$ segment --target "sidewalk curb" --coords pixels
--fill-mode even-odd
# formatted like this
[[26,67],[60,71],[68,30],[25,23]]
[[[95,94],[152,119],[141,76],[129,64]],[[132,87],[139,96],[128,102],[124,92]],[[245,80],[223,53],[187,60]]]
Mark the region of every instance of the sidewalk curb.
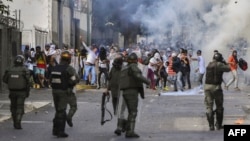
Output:
[[[9,107],[10,101],[9,101],[7,92],[3,94],[7,94],[0,100],[0,123],[10,119],[11,118],[11,114],[9,108],[5,108],[8,107]],[[52,101],[48,102],[50,101],[36,101],[28,100],[30,101],[25,101],[25,113],[31,112],[38,109],[43,107],[49,104],[51,104]],[[86,90],[87,89],[96,89],[92,86],[81,84],[77,84],[76,87],[76,91],[78,92],[82,92]],[[34,91],[38,90],[39,92],[40,93],[42,89],[33,89],[33,91]]]
[[[42,101],[38,102],[40,101],[35,102],[27,101],[24,106],[25,108],[25,113],[28,113],[32,111],[40,108],[45,106],[49,104],[51,104],[51,102],[43,102],[45,101],[41,102]],[[0,117],[0,123],[5,121],[11,118],[11,114],[9,110],[10,109],[0,109],[1,112]],[[3,103],[5,104],[9,104],[8,105],[11,103],[4,101]],[[2,102],[3,101],[0,101],[1,104]],[[3,104],[2,105],[3,107]]]

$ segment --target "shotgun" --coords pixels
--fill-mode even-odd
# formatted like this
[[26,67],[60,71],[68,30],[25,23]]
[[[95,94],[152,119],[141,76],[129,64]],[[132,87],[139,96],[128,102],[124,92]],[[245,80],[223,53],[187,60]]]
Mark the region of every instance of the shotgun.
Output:
[[[110,98],[110,94],[105,92],[102,94],[101,110],[101,125],[104,125],[106,123],[104,122],[111,121],[113,117],[112,116],[111,112],[106,108],[106,104],[108,103]],[[105,109],[110,115],[110,119],[106,119],[105,121]]]

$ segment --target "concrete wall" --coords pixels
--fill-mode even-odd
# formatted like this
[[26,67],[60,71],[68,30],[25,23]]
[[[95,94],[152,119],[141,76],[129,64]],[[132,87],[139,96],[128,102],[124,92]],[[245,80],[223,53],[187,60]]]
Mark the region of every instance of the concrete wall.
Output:
[[[0,77],[2,78],[3,75],[6,69],[13,65],[13,61],[15,56],[21,54],[21,48],[20,50],[21,42],[21,33],[17,30],[12,28],[12,29],[5,26],[2,26],[0,23]],[[5,90],[6,90],[7,87],[6,86],[2,81],[2,79],[1,78],[0,85],[0,93]]]
[[[58,43],[58,1],[56,0],[15,0],[12,2],[6,2],[10,7],[11,11],[17,10],[21,10],[20,14],[21,20],[24,24],[22,31],[22,45],[29,45],[32,47],[39,45],[43,48],[45,43],[52,43],[50,42]],[[68,3],[71,0],[64,0],[63,7],[63,43],[70,45],[72,36],[71,31],[71,24],[70,11]],[[85,39],[87,35],[87,14],[81,11],[74,11],[74,18],[80,20],[80,26],[78,30],[80,30],[80,35],[83,35]],[[86,3],[86,0],[81,0],[83,4]],[[15,15],[11,14],[14,19]],[[78,36],[74,38],[79,38]],[[91,32],[91,26],[90,29]],[[91,17],[90,20],[91,22]]]
[[[71,26],[70,9],[68,5],[66,5],[66,0],[65,1],[63,9],[63,43],[69,45],[70,45],[71,41],[71,36],[74,36],[74,38],[80,38],[73,35],[71,35]],[[54,43],[58,43],[58,21],[58,2],[55,0],[53,0],[52,3],[52,40]],[[77,29],[80,35],[83,35],[85,39],[87,35],[87,14],[81,11],[75,10],[74,13],[73,18],[75,19],[79,19],[80,23],[79,29]],[[84,1],[86,0],[81,0]],[[72,34],[74,34],[73,32]]]

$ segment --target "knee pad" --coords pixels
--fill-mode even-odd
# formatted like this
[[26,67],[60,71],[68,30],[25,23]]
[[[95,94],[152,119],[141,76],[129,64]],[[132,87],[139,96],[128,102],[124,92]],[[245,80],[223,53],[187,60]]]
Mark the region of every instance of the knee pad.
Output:
[[130,121],[134,122],[136,119],[137,113],[136,112],[132,112],[129,116],[129,121]]

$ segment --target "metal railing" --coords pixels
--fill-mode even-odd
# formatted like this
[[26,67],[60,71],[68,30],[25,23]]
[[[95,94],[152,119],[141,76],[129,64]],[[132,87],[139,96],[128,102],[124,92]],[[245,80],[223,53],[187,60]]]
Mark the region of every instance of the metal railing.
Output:
[[9,17],[5,16],[0,14],[0,24],[2,24],[9,27],[15,28],[21,30],[22,30],[24,26],[24,23],[22,21]]

